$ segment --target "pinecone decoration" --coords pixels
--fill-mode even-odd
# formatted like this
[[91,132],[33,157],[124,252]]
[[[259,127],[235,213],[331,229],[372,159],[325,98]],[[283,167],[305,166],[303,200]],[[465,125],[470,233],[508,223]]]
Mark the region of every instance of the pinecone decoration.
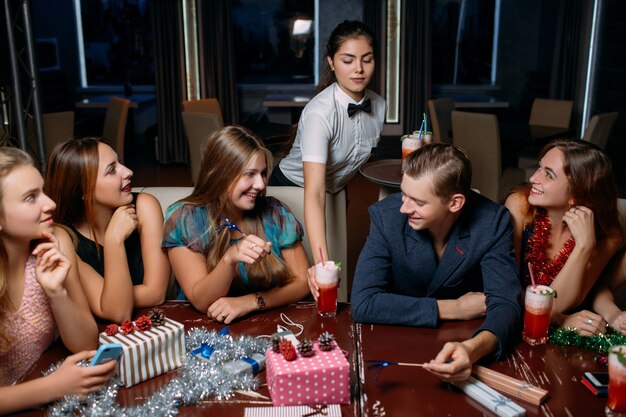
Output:
[[292,361],[296,359],[297,357],[297,353],[293,345],[290,341],[286,340],[284,340],[279,343],[279,346],[280,352],[287,361]]
[[148,316],[150,319],[153,326],[159,326],[163,325],[165,321],[165,317],[163,311],[159,309],[156,308],[151,310]]
[[144,315],[145,316],[140,316],[135,322],[136,329],[139,331],[143,332],[148,330],[153,326],[149,317]]
[[334,347],[333,343],[335,339],[333,335],[329,332],[325,332],[320,335],[318,339],[319,345],[319,349],[323,351],[329,351],[333,349]]
[[276,353],[281,353],[280,350],[280,344],[283,340],[283,338],[279,336],[275,335],[273,335],[271,340],[272,346],[272,350]]
[[302,341],[298,347],[298,351],[301,357],[310,357],[312,356],[316,353],[313,349],[313,343],[308,339],[307,339],[302,340]]

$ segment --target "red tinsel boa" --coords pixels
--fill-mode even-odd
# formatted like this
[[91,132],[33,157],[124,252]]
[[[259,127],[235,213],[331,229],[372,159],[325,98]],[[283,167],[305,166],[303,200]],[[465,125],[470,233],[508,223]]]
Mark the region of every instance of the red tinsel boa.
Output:
[[550,220],[545,210],[539,208],[535,215],[533,231],[533,235],[528,239],[528,250],[526,256],[526,261],[530,263],[537,284],[549,286],[561,270],[575,246],[575,241],[573,237],[569,238],[552,261],[548,259],[547,254],[550,243]]

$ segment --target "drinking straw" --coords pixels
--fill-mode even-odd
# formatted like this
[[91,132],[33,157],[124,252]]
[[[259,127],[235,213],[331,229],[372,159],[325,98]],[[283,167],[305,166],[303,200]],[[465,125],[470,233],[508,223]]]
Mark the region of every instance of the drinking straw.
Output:
[[386,367],[393,365],[401,366],[418,367],[422,367],[425,365],[421,363],[409,363],[389,361],[375,360],[367,360],[367,362],[372,363],[372,364],[368,366],[368,369],[372,369]]
[[428,119],[426,113],[423,113],[423,116],[425,124],[425,132],[428,132]]
[[419,140],[420,139],[422,139],[423,134],[422,132],[424,124],[424,122],[422,119],[422,123],[421,123],[418,135]]
[[320,255],[320,259],[321,259],[322,266],[325,266],[324,263],[323,253],[321,247],[318,247]]
[[528,267],[531,280],[532,286],[534,289],[536,286],[536,281],[535,281],[531,262],[528,262]]

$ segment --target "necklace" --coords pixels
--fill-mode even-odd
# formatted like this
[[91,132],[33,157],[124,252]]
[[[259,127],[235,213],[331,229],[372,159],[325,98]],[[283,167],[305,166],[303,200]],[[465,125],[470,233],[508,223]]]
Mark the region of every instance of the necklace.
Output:
[[544,285],[550,285],[556,276],[561,270],[575,246],[575,241],[572,236],[568,239],[552,261],[548,259],[547,254],[550,241],[550,230],[551,226],[549,217],[544,209],[537,209],[535,216],[533,230],[533,235],[529,238],[528,243],[529,250],[526,255],[526,261],[531,264],[535,279],[537,284]]

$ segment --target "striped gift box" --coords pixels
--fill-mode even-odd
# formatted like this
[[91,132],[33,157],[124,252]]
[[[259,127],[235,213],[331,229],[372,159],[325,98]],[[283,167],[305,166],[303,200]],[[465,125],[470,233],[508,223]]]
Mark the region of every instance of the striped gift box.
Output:
[[124,353],[118,363],[118,371],[121,379],[125,386],[128,387],[175,369],[184,364],[185,354],[184,325],[169,319],[165,319],[165,323],[143,332],[136,330],[132,333],[126,335],[119,333],[114,336],[109,336],[104,332],[99,335],[99,344],[110,343],[120,343],[123,347]]

